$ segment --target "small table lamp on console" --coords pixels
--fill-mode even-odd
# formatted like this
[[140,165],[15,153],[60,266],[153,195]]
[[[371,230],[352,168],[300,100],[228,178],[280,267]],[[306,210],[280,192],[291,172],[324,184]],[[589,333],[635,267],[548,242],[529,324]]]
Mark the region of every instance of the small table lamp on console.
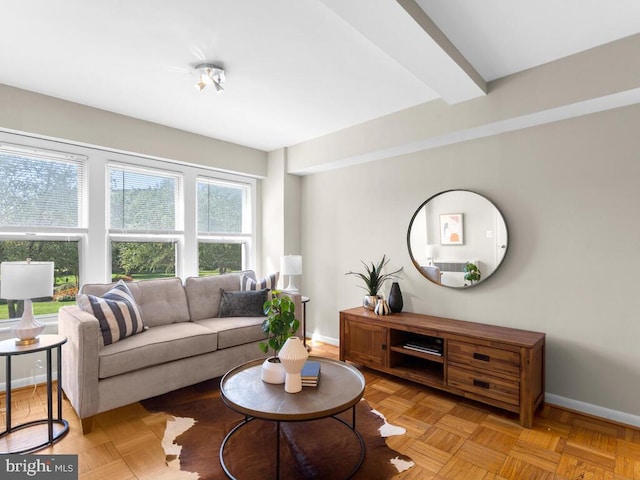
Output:
[[425,252],[427,260],[427,265],[429,266],[433,266],[434,264],[435,258],[437,257],[438,253],[438,249],[436,245],[432,244],[427,244],[425,250]]
[[292,277],[297,276],[302,274],[302,256],[298,255],[288,255],[281,257],[281,274],[289,276],[289,283],[285,290],[291,292],[298,292],[298,289]]
[[34,262],[27,258],[27,261],[13,262],[1,262],[0,267],[0,298],[12,300],[24,300],[24,311],[20,322],[11,329],[16,338],[16,345],[27,345],[39,342],[38,337],[46,327],[36,320],[33,313],[32,299],[51,296],[53,292],[54,262]]

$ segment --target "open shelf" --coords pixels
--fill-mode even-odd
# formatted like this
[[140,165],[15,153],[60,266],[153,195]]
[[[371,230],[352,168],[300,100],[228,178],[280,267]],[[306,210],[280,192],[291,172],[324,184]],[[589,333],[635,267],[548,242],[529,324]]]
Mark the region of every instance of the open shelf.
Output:
[[[406,355],[392,348],[390,355],[390,367],[402,377],[428,385],[442,386],[444,383],[444,366],[442,362],[434,362],[429,359],[425,359],[415,355]],[[433,357],[437,359],[442,357]]]
[[414,332],[396,329],[390,329],[390,347],[392,351],[401,354],[412,356],[433,362],[440,363],[444,363],[444,339],[438,336],[418,333]]
[[433,353],[423,352],[418,351],[410,349],[403,345],[391,345],[391,351],[396,352],[400,354],[412,356],[426,360],[431,362],[440,363],[444,363],[443,355],[437,355]]

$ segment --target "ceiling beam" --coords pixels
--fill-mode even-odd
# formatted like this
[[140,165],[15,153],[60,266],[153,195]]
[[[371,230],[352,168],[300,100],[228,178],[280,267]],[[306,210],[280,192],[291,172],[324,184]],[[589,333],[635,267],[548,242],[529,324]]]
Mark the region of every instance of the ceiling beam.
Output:
[[640,49],[640,33],[604,45],[496,80],[489,84],[490,94],[467,102],[450,105],[438,99],[353,126],[288,148],[289,173],[304,175],[398,156],[506,133],[614,109],[640,105],[640,63],[635,60]]
[[[434,91],[447,103],[454,104],[485,95],[487,91],[486,84],[482,78],[417,4],[412,0],[321,0],[324,4],[371,42],[408,70],[417,78]],[[391,89],[394,79],[389,79]]]

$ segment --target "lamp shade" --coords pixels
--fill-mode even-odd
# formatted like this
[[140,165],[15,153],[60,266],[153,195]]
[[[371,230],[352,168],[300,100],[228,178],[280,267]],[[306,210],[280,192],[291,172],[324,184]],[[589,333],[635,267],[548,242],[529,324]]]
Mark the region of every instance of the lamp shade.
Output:
[[425,248],[425,252],[427,259],[432,259],[437,257],[438,255],[438,248],[436,245],[432,244],[427,244]]
[[19,261],[17,262],[2,262],[0,265],[0,298],[15,300],[24,300],[51,296],[53,293],[54,271],[54,262],[45,262]]
[[302,256],[298,255],[287,255],[282,257],[281,258],[281,275],[302,275]]

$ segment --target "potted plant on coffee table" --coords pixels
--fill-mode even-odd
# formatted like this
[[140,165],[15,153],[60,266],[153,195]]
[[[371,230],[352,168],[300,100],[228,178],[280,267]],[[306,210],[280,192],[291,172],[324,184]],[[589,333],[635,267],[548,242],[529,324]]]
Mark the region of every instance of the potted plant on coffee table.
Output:
[[368,291],[363,300],[363,306],[370,310],[374,310],[377,300],[381,298],[379,293],[385,281],[392,278],[398,278],[398,273],[402,271],[402,267],[395,271],[388,273],[382,273],[383,268],[390,262],[384,254],[382,258],[376,265],[372,261],[370,266],[362,260],[366,272],[357,272],[349,271],[344,275],[355,275],[363,281],[364,285],[357,285],[362,288]]
[[268,357],[263,364],[262,369],[262,380],[268,383],[280,384],[285,382],[285,371],[281,364],[278,357],[278,353],[285,343],[287,339],[295,334],[299,327],[300,323],[295,317],[295,303],[288,295],[281,295],[279,291],[273,290],[271,299],[264,303],[264,311],[267,317],[262,324],[262,331],[267,334],[267,338],[265,342],[260,342],[259,347],[263,353],[268,353],[271,348],[274,352],[273,356]]

